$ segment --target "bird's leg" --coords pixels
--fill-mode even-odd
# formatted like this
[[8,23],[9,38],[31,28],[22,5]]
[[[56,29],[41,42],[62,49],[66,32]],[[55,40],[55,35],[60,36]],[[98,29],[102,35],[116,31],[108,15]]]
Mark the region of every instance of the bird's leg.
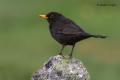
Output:
[[63,56],[62,52],[64,49],[65,45],[62,45],[62,47],[60,51],[59,55],[62,55]]
[[72,55],[75,45],[76,44],[72,45],[72,49],[70,54],[69,55],[70,58],[72,58]]

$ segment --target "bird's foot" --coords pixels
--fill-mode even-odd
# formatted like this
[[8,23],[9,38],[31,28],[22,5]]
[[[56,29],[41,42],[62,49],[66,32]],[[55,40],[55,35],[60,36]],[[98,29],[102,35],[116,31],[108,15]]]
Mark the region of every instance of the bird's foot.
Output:
[[61,53],[58,54],[60,55],[64,58],[66,57]]

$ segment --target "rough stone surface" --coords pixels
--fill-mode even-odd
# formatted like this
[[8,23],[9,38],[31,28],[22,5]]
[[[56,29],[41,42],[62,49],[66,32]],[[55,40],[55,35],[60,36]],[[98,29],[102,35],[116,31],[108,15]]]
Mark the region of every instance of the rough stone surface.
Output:
[[52,57],[48,60],[49,61],[45,63],[44,66],[37,71],[33,73],[32,78],[32,80],[89,80],[89,75],[86,69],[83,65],[83,64],[80,60],[73,58],[71,59],[65,58],[59,55]]

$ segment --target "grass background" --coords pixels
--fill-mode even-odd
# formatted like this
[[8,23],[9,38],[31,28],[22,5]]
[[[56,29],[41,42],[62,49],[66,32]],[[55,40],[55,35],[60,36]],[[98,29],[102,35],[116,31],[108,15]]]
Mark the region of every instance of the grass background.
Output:
[[[88,32],[95,34],[103,34],[108,36],[108,38],[103,40],[101,39],[93,39],[95,38],[88,39],[77,44],[75,48],[74,55],[76,57],[82,60],[87,68],[91,76],[91,80],[120,80],[120,26],[120,1],[118,0],[0,0],[0,80],[30,80],[31,78],[32,73],[42,66],[43,63],[51,56],[53,56],[57,54],[61,47],[57,42],[52,39],[49,33],[47,20],[45,21],[41,19],[39,19],[38,15],[41,14],[45,14],[51,11],[56,11],[62,13],[69,18],[73,20],[84,29]],[[96,6],[97,3],[104,3],[111,4],[115,2],[116,6]],[[64,52],[66,56],[69,53],[70,47],[67,47]]]

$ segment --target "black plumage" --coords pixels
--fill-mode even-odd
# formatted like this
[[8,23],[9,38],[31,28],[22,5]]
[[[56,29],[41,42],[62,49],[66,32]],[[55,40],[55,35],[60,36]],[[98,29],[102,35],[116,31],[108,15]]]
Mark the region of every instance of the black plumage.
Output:
[[82,29],[77,24],[71,20],[65,17],[61,14],[56,12],[51,12],[46,15],[45,16],[47,20],[49,23],[49,29],[52,36],[55,40],[61,44],[62,44],[62,48],[59,54],[62,55],[62,52],[65,46],[68,45],[72,45],[72,49],[70,55],[71,58],[72,56],[73,50],[76,43],[80,41],[91,37],[98,38],[106,38],[106,36],[98,35],[92,35],[86,32]]

